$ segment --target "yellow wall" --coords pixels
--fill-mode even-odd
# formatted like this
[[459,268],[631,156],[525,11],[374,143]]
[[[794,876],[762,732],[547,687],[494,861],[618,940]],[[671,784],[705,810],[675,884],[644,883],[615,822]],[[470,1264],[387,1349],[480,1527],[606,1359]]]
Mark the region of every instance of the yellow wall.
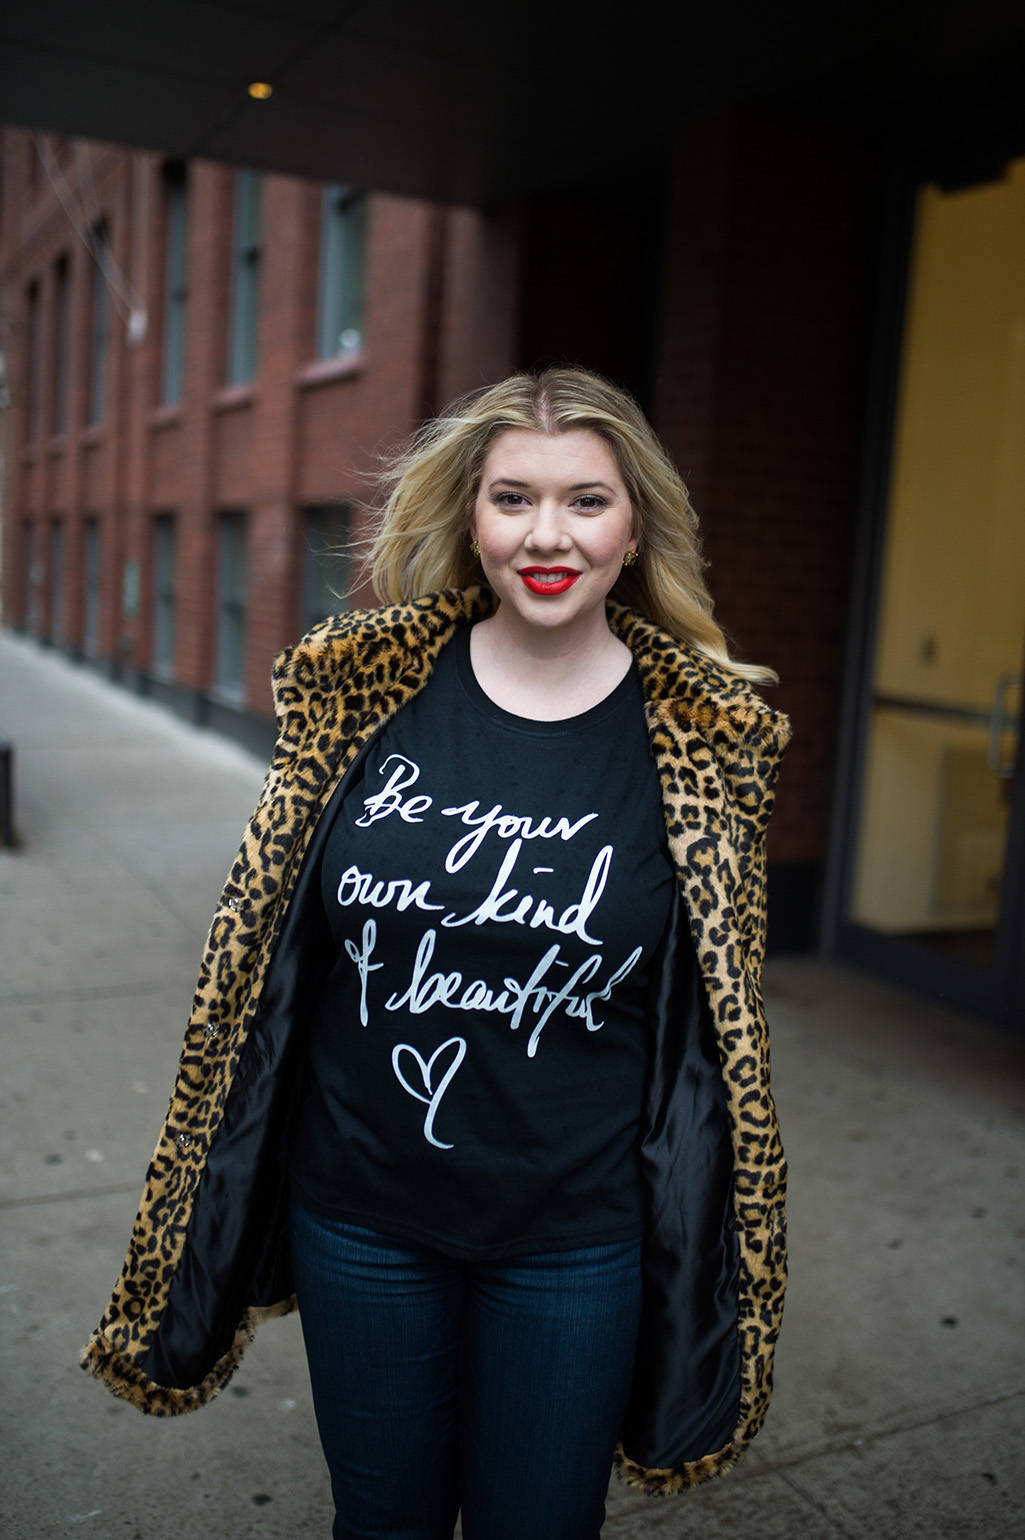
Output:
[[[917,211],[892,475],[874,691],[988,711],[999,675],[1021,671],[1025,629],[1025,165],[1022,159],[1001,182],[951,195],[923,188]],[[993,923],[1007,812],[1002,786],[984,770],[985,732],[891,710],[875,711],[862,808],[853,917],[888,931]]]

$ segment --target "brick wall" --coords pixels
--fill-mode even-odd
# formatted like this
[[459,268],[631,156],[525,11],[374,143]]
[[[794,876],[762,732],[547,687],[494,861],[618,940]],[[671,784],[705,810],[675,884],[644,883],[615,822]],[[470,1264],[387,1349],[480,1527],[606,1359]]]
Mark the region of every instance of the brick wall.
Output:
[[767,696],[794,719],[795,738],[787,759],[770,839],[770,855],[777,863],[818,863],[825,852],[856,509],[867,374],[877,177],[873,166],[822,138],[810,141],[775,123],[731,117],[688,132],[676,155],[667,235],[655,423],[687,480],[702,523],[716,612],[739,656],[773,666],[782,680]]
[[[65,529],[63,646],[79,648],[84,621],[83,541],[86,518],[98,518],[102,553],[100,658],[143,683],[151,666],[154,515],[171,512],[177,520],[177,581],[174,682],[177,691],[202,698],[214,674],[218,520],[223,511],[244,510],[248,534],[248,601],[242,706],[251,713],[268,714],[270,659],[300,628],[304,511],[311,503],[371,502],[380,453],[395,449],[427,409],[512,369],[516,310],[516,219],[440,208],[416,200],[378,195],[369,197],[362,350],[355,356],[318,361],[314,356],[321,187],[297,178],[268,176],[263,181],[258,370],[251,385],[226,387],[235,174],[225,166],[198,162],[188,166],[188,312],[181,404],[160,405],[164,310],[166,187],[160,158],[72,140],[60,148],[67,191],[89,220],[103,216],[110,229],[113,254],[148,317],[144,335],[129,342],[125,319],[112,307],[104,421],[87,427],[93,265],[41,164],[30,133],[2,130],[3,174],[0,275],[11,325],[3,588],[4,622],[27,627],[32,606],[26,585],[25,531],[35,530],[38,632],[51,631],[52,522],[59,517]],[[66,252],[70,271],[69,429],[59,437],[53,432],[56,341],[56,261]],[[40,290],[43,431],[30,444],[27,432],[27,289],[34,279]],[[366,586],[353,596],[370,603]]]

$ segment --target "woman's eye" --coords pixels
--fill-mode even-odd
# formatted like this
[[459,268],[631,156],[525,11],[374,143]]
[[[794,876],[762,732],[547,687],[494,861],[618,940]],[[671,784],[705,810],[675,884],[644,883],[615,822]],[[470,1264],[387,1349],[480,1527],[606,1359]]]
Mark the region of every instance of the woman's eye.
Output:
[[597,494],[582,494],[577,500],[577,506],[588,512],[594,512],[602,510],[607,506],[606,501],[603,497]]
[[500,507],[515,508],[519,508],[525,505],[525,500],[521,494],[513,492],[501,492],[495,495],[495,503]]

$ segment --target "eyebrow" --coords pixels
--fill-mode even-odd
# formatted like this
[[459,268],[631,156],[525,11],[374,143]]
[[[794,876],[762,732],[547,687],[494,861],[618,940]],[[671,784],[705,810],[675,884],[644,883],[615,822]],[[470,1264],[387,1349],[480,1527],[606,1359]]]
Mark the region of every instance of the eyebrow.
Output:
[[[600,480],[592,480],[573,484],[567,489],[572,492],[581,491],[591,488],[599,487],[615,495],[615,488]],[[505,476],[500,476],[489,482],[489,490],[500,485],[529,489],[530,483]]]

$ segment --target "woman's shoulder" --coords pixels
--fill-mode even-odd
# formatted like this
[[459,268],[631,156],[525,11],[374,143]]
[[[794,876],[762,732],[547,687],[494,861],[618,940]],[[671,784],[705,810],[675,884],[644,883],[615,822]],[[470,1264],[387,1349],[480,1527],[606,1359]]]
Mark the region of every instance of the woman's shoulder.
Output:
[[407,603],[348,609],[324,619],[276,658],[273,670],[275,689],[299,676],[339,676],[363,660],[379,662],[395,652],[419,655],[442,646],[458,626],[482,617],[492,607],[485,589],[448,589],[429,594]]
[[789,739],[791,730],[788,716],[771,706],[750,682],[692,644],[664,630],[638,612],[619,606],[609,612],[613,630],[632,649],[647,698],[659,711],[686,720],[707,733],[722,734],[735,740],[758,739],[781,750]]

